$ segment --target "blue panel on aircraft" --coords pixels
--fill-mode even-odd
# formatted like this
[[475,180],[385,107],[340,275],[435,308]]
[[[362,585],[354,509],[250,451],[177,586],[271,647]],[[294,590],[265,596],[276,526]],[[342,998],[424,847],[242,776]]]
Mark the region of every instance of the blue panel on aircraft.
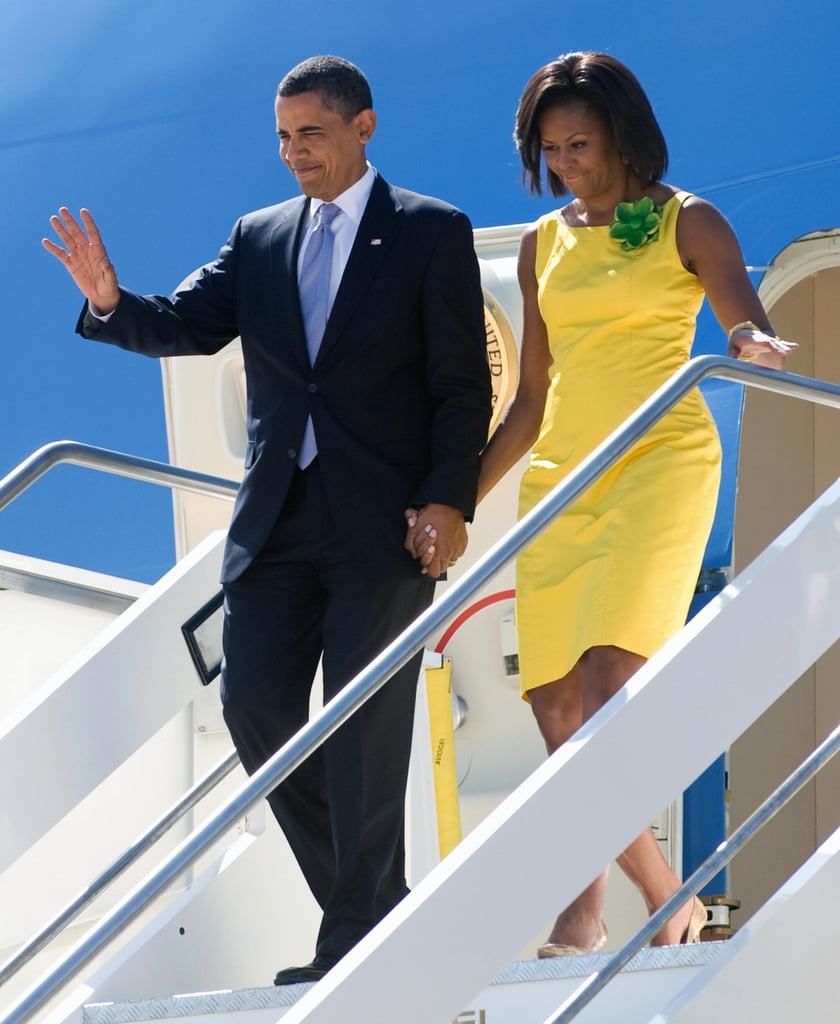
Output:
[[744,389],[742,385],[727,381],[709,379],[701,384],[701,390],[715,419],[723,450],[723,458],[720,490],[715,518],[703,561],[703,569],[730,567],[732,561],[733,538],[739,450],[744,401]]

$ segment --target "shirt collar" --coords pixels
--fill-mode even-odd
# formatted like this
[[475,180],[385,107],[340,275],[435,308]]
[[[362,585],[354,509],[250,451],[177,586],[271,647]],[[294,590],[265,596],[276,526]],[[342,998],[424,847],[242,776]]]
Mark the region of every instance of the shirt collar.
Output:
[[[372,166],[368,162],[366,171],[362,177],[332,201],[336,205],[358,226],[360,222],[371,193],[376,174]],[[313,197],[310,203],[310,221],[324,201]]]

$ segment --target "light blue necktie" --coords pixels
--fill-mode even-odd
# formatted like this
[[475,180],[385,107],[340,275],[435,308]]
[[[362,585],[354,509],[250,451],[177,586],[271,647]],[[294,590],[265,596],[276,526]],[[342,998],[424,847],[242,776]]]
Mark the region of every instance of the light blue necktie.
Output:
[[[330,224],[341,211],[334,203],[323,203],[316,212],[316,224],[309,238],[301,266],[299,281],[299,294],[305,329],[310,364],[314,365],[321,344],[329,313],[329,295],[334,236]],[[312,420],[309,416],[297,461],[300,468],[306,468],[317,454],[317,450]]]

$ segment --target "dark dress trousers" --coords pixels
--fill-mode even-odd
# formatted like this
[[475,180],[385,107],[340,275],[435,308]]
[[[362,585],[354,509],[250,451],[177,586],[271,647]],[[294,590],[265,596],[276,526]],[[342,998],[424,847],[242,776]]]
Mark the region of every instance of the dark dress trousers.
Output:
[[[247,380],[247,454],[224,555],[225,625],[222,695],[226,720],[244,765],[252,773],[306,722],[314,673],[323,654],[324,699],[328,700],[431,602],[433,586],[404,549],[404,508],[442,502],[473,515],[480,452],[486,440],[491,405],[481,289],[469,220],[450,205],[391,186],[377,176],[339,287],[316,361],[310,366],[297,289],[297,260],[308,208],[305,196],[243,216],[215,261],[203,268],[192,286],[167,298],[122,291],[118,308],[105,323],[83,313],[77,328],[82,335],[154,357],[213,353],[240,336]],[[268,799],[324,912],[316,955],[337,960],[404,895],[403,812],[418,661],[415,657]],[[298,470],[297,456],[308,416],[312,415],[319,453],[310,469]]]

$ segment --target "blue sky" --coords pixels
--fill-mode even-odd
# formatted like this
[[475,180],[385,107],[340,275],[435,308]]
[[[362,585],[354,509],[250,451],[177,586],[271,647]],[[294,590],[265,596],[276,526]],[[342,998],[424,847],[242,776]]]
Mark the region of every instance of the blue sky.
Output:
[[[44,443],[65,437],[152,458],[167,459],[159,364],[84,341],[73,332],[81,301],[67,274],[39,246],[58,205],[88,206],[97,218],[122,283],[141,291],[170,292],[192,269],[214,257],[238,214],[293,196],[296,185],[277,157],[272,108],[275,85],[286,69],[313,53],[337,52],[360,65],[371,80],[380,125],[368,155],[385,177],[408,188],[441,196],[461,206],[479,227],[532,220],[551,206],[524,193],[511,137],[513,113],[523,85],[533,71],[561,51],[589,48],[608,50],[631,66],[651,96],[672,153],[670,182],[708,194],[734,222],[749,262],[764,263],[798,233],[840,225],[838,103],[834,72],[840,18],[835,0],[811,3],[808,16],[775,0],[709,1],[689,8],[640,8],[617,0],[585,5],[454,0],[419,5],[367,0],[354,5],[312,0],[296,5],[282,0],[149,0],[141,5],[120,0],[33,0],[5,9],[0,27],[0,179],[3,197],[0,266],[7,318],[3,347],[3,399],[0,405],[0,477]],[[150,582],[173,563],[171,500],[165,490],[71,467],[55,470],[0,515],[0,548]]]

